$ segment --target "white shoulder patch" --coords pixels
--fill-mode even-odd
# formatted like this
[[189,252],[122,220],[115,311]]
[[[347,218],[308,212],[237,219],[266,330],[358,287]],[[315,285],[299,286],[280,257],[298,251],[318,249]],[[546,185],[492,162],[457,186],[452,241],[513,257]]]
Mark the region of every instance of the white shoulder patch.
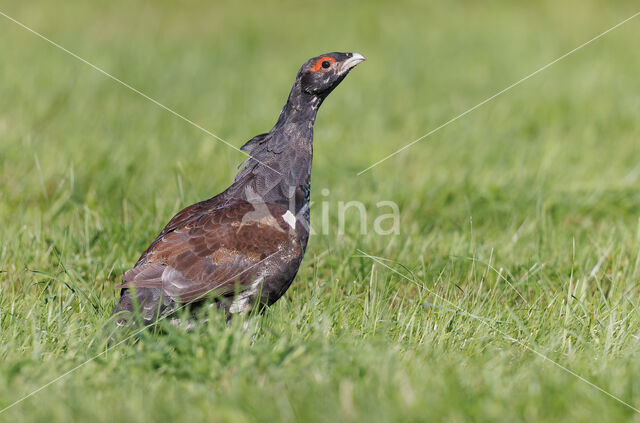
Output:
[[283,220],[288,223],[291,228],[294,229],[295,229],[296,223],[296,218],[293,213],[289,210],[288,209],[286,213],[282,215]]

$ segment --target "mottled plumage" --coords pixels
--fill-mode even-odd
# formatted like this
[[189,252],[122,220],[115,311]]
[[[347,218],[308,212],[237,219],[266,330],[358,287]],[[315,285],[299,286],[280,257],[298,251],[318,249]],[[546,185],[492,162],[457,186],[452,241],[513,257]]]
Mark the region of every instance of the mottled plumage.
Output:
[[175,310],[180,304],[197,303],[211,298],[230,314],[249,309],[255,304],[269,305],[281,297],[293,281],[302,260],[309,236],[309,203],[312,154],[313,127],[317,111],[322,102],[356,64],[364,60],[363,55],[348,53],[329,53],[309,60],[300,69],[288,99],[273,129],[248,141],[241,149],[249,153],[249,158],[242,164],[233,184],[219,195],[187,207],[175,215],[141,256],[134,267],[124,274],[120,300],[113,312],[119,325],[131,320],[131,313],[138,309],[144,323],[149,324]]

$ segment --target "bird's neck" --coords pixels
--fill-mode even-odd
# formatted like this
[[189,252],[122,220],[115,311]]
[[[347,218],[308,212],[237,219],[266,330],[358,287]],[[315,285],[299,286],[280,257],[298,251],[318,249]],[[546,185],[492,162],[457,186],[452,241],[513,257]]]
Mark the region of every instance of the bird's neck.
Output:
[[307,93],[302,89],[300,81],[297,79],[292,88],[287,101],[281,111],[277,122],[272,131],[280,130],[286,127],[291,126],[297,127],[301,133],[308,133],[312,135],[313,126],[316,118],[317,112],[324,98],[319,96]]
[[238,174],[235,181],[226,194],[234,198],[252,201],[249,197],[254,196],[268,203],[281,204],[289,208],[294,203],[296,213],[309,203],[310,178],[313,150],[313,127],[318,109],[323,98],[304,92],[298,79],[292,89],[287,102],[283,108],[274,127],[265,137],[264,143],[257,139],[255,143],[250,142],[249,152],[250,156],[245,166]]

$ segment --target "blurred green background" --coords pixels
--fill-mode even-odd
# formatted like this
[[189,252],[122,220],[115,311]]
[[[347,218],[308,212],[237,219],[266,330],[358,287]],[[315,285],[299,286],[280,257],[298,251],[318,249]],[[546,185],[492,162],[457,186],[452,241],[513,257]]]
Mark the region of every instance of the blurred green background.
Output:
[[[321,201],[330,203],[330,230],[312,237],[294,287],[267,313],[224,324],[219,319],[188,332],[167,326],[165,335],[144,334],[141,341],[124,343],[0,415],[0,421],[446,421],[640,420],[640,414],[535,354],[533,349],[640,409],[639,317],[640,245],[640,77],[640,16],[359,177],[361,170],[639,11],[634,1],[440,1],[222,1],[137,1],[1,1],[1,11],[237,146],[273,126],[300,65],[310,57],[329,51],[356,51],[368,57],[323,104],[316,123],[312,195],[312,225],[319,226]],[[218,193],[228,186],[244,156],[0,15],[0,410],[105,349],[103,327],[116,300],[114,285],[171,216],[182,207]],[[396,201],[401,211],[400,235],[379,236],[371,229],[378,201]],[[368,234],[360,235],[357,220],[339,235],[337,203],[352,200],[364,202],[369,214]],[[375,262],[357,250],[392,261]]]

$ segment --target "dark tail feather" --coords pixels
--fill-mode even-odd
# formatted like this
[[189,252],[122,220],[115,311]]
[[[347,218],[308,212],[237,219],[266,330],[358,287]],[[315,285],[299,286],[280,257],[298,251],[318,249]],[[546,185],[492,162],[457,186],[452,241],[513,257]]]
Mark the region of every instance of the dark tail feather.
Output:
[[148,326],[175,310],[176,304],[172,299],[165,295],[161,289],[157,288],[138,287],[136,288],[126,288],[121,291],[121,296],[119,302],[114,309],[111,315],[118,327],[127,326],[134,324]]

